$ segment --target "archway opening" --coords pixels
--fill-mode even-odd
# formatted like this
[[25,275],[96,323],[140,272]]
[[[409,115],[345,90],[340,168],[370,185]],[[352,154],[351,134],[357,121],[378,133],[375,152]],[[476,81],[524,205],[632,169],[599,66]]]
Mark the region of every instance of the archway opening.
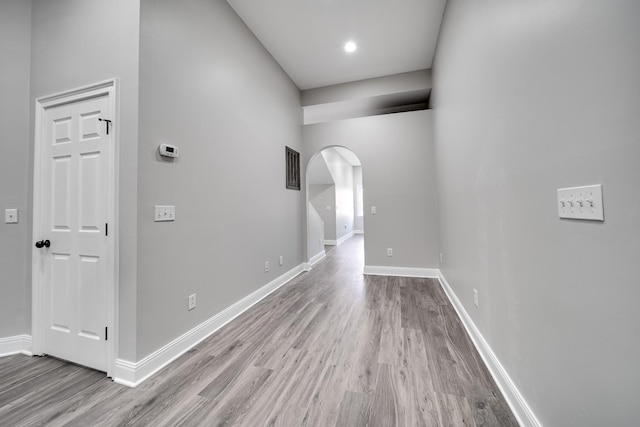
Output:
[[[322,149],[311,158],[306,168],[306,179],[307,241],[308,264],[311,266],[325,257],[328,250],[344,243],[353,237],[364,239],[365,228],[364,223],[364,207],[363,203],[364,191],[362,165],[357,155],[347,148],[339,146],[330,146]],[[364,244],[356,246],[362,248],[362,258],[364,261]]]

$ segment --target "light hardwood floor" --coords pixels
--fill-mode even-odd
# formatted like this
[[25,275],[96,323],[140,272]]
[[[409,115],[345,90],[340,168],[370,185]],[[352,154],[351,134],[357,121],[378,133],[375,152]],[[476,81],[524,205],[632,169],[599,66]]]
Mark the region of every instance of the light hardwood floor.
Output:
[[514,418],[436,280],[362,275],[363,261],[363,238],[357,235],[344,244],[329,251],[327,259],[281,288],[137,388],[131,389],[115,384],[101,373],[45,357],[12,356],[0,359],[0,426],[40,425],[53,426],[188,426],[229,425],[264,426],[518,426]]

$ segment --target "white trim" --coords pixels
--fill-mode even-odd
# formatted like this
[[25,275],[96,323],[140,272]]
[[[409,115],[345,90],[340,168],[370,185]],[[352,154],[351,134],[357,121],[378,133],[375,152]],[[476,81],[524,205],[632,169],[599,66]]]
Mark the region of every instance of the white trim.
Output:
[[136,363],[120,359],[116,360],[114,382],[131,387],[137,386],[170,363],[205,339],[232,320],[250,308],[255,304],[294,278],[303,271],[303,263],[284,274],[212,317]]
[[337,246],[337,240],[332,240],[326,239],[323,241],[323,245]]
[[463,324],[467,332],[504,397],[519,423],[523,427],[541,427],[540,423],[520,392],[481,333],[450,286],[441,272],[439,272],[439,280],[443,289],[447,295]]
[[360,234],[364,234],[364,230],[353,230],[353,234],[355,235]]
[[326,257],[326,252],[324,249],[312,257],[311,258],[308,262],[304,264],[304,271],[310,271],[313,266],[322,260]]
[[0,338],[0,357],[3,357],[18,354],[22,354],[30,356],[32,355],[31,350],[31,346],[32,340],[30,335],[23,334],[22,335]]
[[340,245],[346,241],[350,238],[353,237],[354,233],[352,230],[351,232],[346,235],[342,237],[337,240],[337,245]]
[[[44,118],[46,109],[61,105],[68,104],[105,95],[109,97],[110,107],[112,142],[109,163],[107,221],[111,228],[110,238],[107,242],[109,254],[109,263],[108,270],[111,274],[108,281],[107,298],[107,317],[106,321],[110,338],[107,342],[107,376],[112,376],[116,363],[117,348],[118,314],[119,265],[118,261],[119,231],[118,215],[119,187],[118,173],[119,169],[119,82],[116,78],[38,98],[35,102],[34,174],[33,189],[33,236],[42,236],[41,187],[42,178],[41,173],[42,122]],[[38,263],[32,262],[32,331],[30,346],[33,354],[42,354],[41,333],[39,329],[41,325],[41,287]],[[37,250],[32,248],[32,260],[38,256]]]
[[436,269],[426,268],[394,267],[395,266],[364,266],[364,274],[367,275],[395,276],[402,277],[436,278],[439,277],[439,270]]

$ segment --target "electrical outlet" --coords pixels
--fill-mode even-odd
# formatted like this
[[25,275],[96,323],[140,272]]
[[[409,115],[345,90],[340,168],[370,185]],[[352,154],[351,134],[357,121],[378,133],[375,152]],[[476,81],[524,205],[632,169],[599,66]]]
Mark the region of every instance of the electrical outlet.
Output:
[[393,255],[393,249],[391,248],[387,248],[387,255],[388,257],[392,257]]
[[281,256],[279,258],[279,264],[281,267],[284,263],[284,258],[285,257]]
[[266,261],[264,264],[264,272],[267,273],[269,272],[269,261]]
[[444,256],[442,252],[440,252],[440,253],[440,264],[443,264],[444,260],[443,262]]
[[171,221],[175,221],[175,206],[169,205],[156,205],[154,213],[154,222]]
[[479,298],[477,289],[473,289],[474,305],[477,307],[479,307]]
[[189,311],[195,309],[196,307],[196,294],[193,294],[188,297],[188,309]]

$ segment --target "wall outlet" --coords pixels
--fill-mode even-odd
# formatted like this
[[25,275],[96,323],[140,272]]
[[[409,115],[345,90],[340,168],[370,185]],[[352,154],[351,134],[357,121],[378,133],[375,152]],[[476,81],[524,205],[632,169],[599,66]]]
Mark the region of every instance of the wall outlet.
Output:
[[440,264],[443,264],[444,256],[442,252],[441,251],[439,255],[440,257]]
[[5,209],[5,223],[8,224],[14,223],[18,223],[18,209]]
[[269,261],[266,261],[264,264],[264,272],[267,273],[269,272]]
[[188,297],[188,309],[189,311],[195,309],[196,307],[196,294],[193,294]]
[[279,264],[281,267],[284,263],[284,258],[285,257],[281,256],[279,258]]
[[175,221],[175,206],[169,205],[156,205],[154,213],[154,222],[169,221]]
[[393,255],[393,249],[391,248],[387,248],[387,255],[388,257],[392,257]]
[[479,298],[477,289],[473,289],[474,306],[479,307]]

